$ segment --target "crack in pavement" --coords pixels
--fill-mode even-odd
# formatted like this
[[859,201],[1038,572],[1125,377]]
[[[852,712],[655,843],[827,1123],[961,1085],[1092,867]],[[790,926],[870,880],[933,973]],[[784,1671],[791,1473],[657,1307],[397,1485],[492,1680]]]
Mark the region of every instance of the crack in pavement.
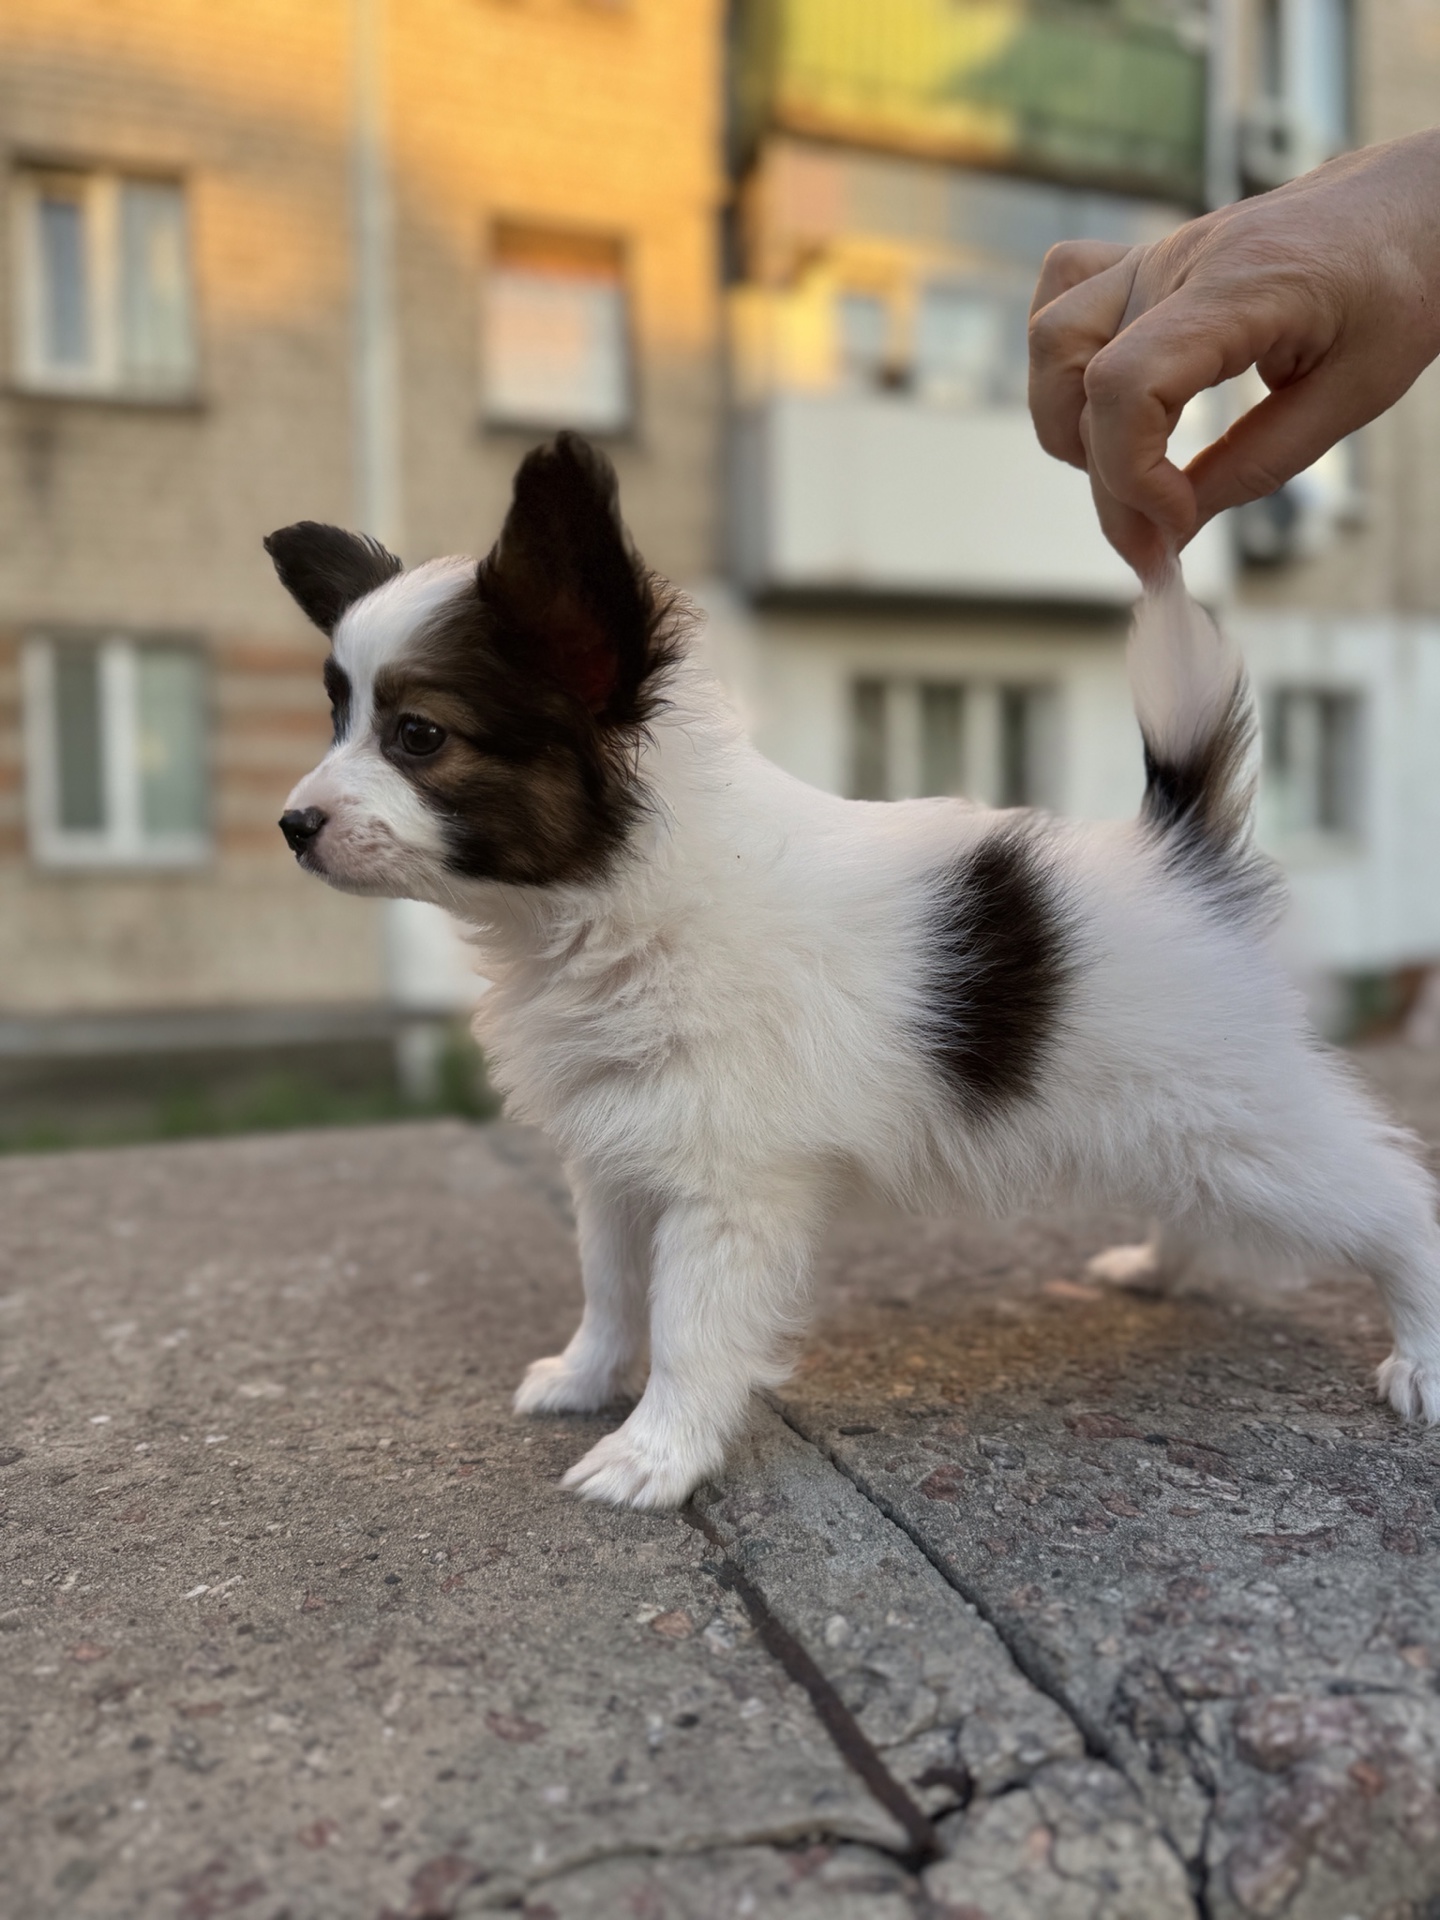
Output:
[[598,1871],[632,1863],[643,1867],[675,1862],[691,1865],[721,1862],[749,1853],[762,1852],[782,1861],[834,1850],[853,1856],[873,1855],[876,1867],[892,1868],[908,1876],[914,1870],[910,1857],[896,1853],[873,1841],[843,1841],[832,1836],[822,1840],[797,1838],[793,1832],[760,1827],[748,1832],[740,1830],[710,1844],[666,1846],[624,1843],[611,1847],[599,1846],[584,1855],[556,1863],[551,1869],[527,1875],[522,1883],[487,1885],[490,1875],[483,1870],[459,1890],[459,1897],[432,1909],[407,1914],[404,1920],[466,1920],[466,1916],[491,1912],[545,1913],[546,1908],[533,1906],[536,1896],[563,1883],[579,1882]]
[[722,1536],[712,1522],[691,1504],[682,1510],[681,1517],[700,1532],[724,1555],[715,1572],[720,1583],[734,1591],[745,1606],[761,1642],[785,1673],[808,1693],[818,1717],[839,1754],[877,1800],[897,1820],[912,1842],[908,1855],[895,1857],[916,1868],[937,1857],[940,1849],[933,1822],[892,1775],[835,1688],[800,1641],[775,1616],[759,1591],[730,1558]]
[[[839,1473],[870,1507],[898,1531],[924,1558],[944,1581],[991,1628],[1021,1675],[1060,1710],[1080,1734],[1088,1754],[1112,1767],[1138,1794],[1142,1791],[1115,1745],[1074,1700],[1036,1647],[991,1605],[983,1593],[969,1584],[906,1523],[904,1512],[875,1488],[838,1453],[806,1428],[778,1396],[766,1395],[769,1404],[791,1432]],[[1185,1872],[1200,1920],[1209,1920],[1208,1864],[1203,1846],[1192,1859],[1163,1820],[1157,1819],[1157,1831]],[[1186,1762],[1208,1804],[1207,1823],[1214,1816],[1214,1783],[1196,1774],[1193,1760],[1187,1751]]]

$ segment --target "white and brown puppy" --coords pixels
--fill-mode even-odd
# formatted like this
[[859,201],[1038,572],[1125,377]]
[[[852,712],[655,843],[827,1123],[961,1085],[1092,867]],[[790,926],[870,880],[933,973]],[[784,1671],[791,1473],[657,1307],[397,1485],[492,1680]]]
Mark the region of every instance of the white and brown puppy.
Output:
[[833,1203],[862,1184],[909,1206],[1007,1209],[1060,1200],[1136,1207],[1166,1222],[1160,1268],[1211,1238],[1357,1264],[1380,1283],[1396,1336],[1379,1388],[1402,1415],[1440,1418],[1440,1250],[1431,1185],[1411,1147],[1309,1032],[1268,942],[1276,888],[1249,842],[1251,712],[1240,662],[1178,584],[1141,606],[1132,643],[1132,681],[1149,773],[1138,819],[1101,827],[947,800],[853,803],[805,787],[752,750],[717,687],[686,650],[687,609],[638,559],[622,527],[609,463],[569,435],[525,459],[500,541],[486,560],[438,560],[410,570],[370,540],[307,522],[267,540],[282,581],[332,643],[324,674],[334,709],[335,745],[291,795],[281,824],[303,867],[343,890],[435,901],[477,929],[489,979],[478,1028],[512,1114],[543,1126],[566,1158],[578,1209],[585,1312],[565,1352],[533,1363],[515,1399],[519,1411],[596,1410],[611,1401],[650,1354],[639,1405],[565,1476],[584,1495],[642,1506],[671,1506],[718,1468],[755,1387],[779,1382],[805,1314],[812,1247]]

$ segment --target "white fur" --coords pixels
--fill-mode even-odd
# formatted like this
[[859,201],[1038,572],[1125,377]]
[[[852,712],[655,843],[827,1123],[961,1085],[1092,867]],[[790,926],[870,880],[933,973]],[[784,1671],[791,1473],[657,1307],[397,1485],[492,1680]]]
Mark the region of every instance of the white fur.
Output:
[[[755,1387],[779,1382],[806,1316],[811,1249],[837,1197],[862,1184],[905,1205],[1002,1211],[1061,1200],[1143,1209],[1189,1240],[1215,1238],[1358,1264],[1379,1281],[1395,1327],[1396,1352],[1381,1370],[1380,1388],[1401,1414],[1440,1418],[1440,1249],[1430,1184],[1412,1149],[1336,1058],[1317,1049],[1262,928],[1225,919],[1140,825],[1053,825],[1055,882],[1082,958],[1039,1092],[971,1124],[916,1040],[931,1015],[926,980],[935,877],[991,830],[996,815],[960,801],[848,802],[810,789],[762,759],[742,736],[717,686],[689,659],[677,669],[639,757],[652,804],[607,876],[594,884],[532,889],[454,881],[438,869],[433,832],[378,774],[367,787],[360,763],[380,758],[358,730],[291,798],[365,819],[387,841],[378,891],[408,862],[408,885],[473,923],[490,980],[477,1026],[512,1115],[543,1127],[563,1152],[575,1186],[586,1306],[566,1351],[532,1365],[515,1399],[520,1411],[597,1410],[628,1383],[649,1348],[649,1380],[635,1410],[565,1476],[583,1495],[645,1507],[676,1504],[719,1466]],[[1137,698],[1153,740],[1180,751],[1203,739],[1232,698],[1240,663],[1177,587],[1140,613],[1132,659]],[[382,590],[338,644],[358,680],[402,641],[404,580]]]
[[1200,741],[1209,737],[1221,723],[1243,675],[1243,661],[1233,641],[1186,592],[1179,566],[1173,566],[1158,590],[1144,597],[1137,607],[1128,652],[1129,675],[1137,719],[1153,747],[1173,760],[1185,760]]

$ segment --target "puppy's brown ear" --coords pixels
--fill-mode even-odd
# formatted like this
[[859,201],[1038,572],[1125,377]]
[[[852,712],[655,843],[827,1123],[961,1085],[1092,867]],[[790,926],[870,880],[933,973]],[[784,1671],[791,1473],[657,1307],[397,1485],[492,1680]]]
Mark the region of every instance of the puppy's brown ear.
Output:
[[644,718],[643,684],[659,663],[660,605],[653,581],[634,549],[619,515],[617,481],[611,462],[580,436],[565,432],[527,456],[516,474],[512,503],[497,544],[478,570],[477,589],[496,619],[497,638],[518,671],[537,673],[576,699],[605,724],[623,724]]
[[403,570],[403,563],[376,540],[325,524],[305,521],[272,532],[263,541],[280,579],[307,617],[329,637],[345,611],[356,601]]

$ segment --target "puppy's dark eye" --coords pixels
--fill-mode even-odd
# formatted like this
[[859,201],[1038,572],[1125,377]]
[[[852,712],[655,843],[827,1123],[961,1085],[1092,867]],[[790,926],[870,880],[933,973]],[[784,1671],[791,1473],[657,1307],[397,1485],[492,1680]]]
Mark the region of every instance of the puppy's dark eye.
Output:
[[418,716],[405,716],[400,721],[397,732],[398,743],[403,751],[413,756],[422,757],[433,755],[446,740],[445,730],[435,723]]

